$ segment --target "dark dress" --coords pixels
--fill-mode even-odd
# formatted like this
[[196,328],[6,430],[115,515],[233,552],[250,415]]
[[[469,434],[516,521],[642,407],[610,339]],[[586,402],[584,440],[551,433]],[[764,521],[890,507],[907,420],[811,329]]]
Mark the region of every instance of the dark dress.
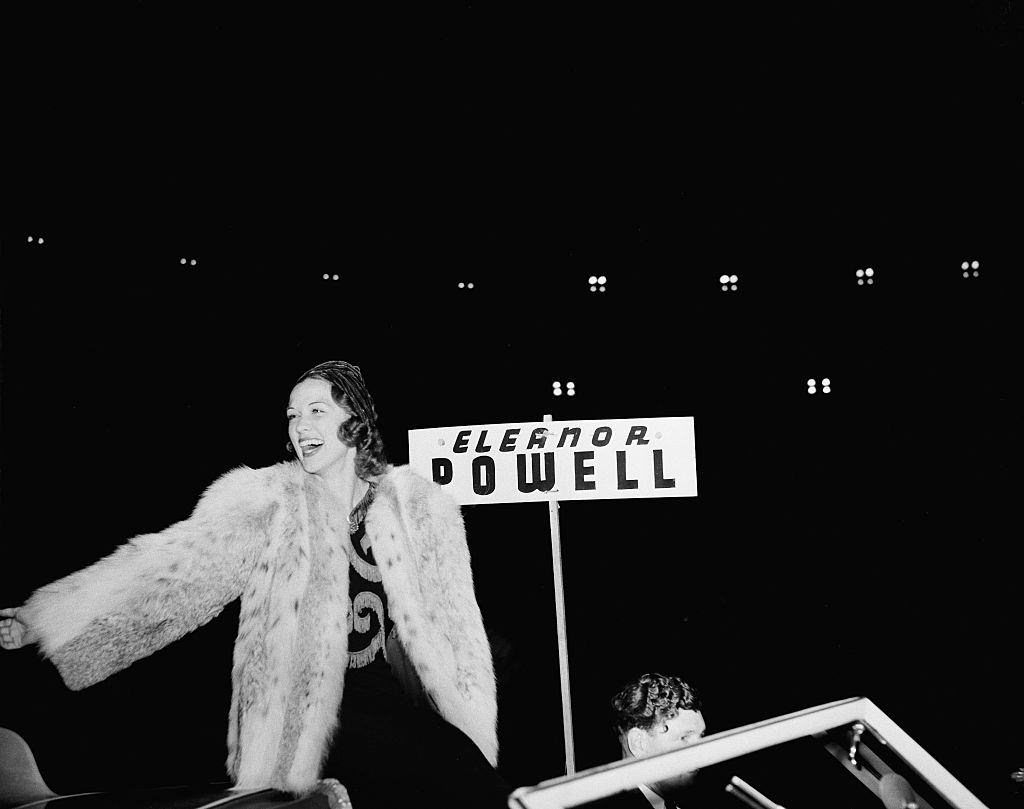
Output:
[[371,549],[366,542],[363,523],[350,536],[350,584],[349,669],[347,673],[338,729],[322,775],[339,779],[347,789],[355,809],[385,809],[423,805],[453,807],[506,807],[510,787],[499,775],[468,736],[442,718],[427,705],[414,703],[392,672],[385,656],[387,639],[395,631],[387,611],[387,600]]

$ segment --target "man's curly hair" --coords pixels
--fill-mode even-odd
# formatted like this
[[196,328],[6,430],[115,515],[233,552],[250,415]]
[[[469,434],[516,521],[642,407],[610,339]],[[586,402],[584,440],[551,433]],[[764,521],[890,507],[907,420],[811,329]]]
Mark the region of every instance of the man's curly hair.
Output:
[[[351,415],[338,429],[339,438],[345,445],[356,448],[355,469],[357,476],[368,481],[374,480],[386,473],[388,466],[383,440],[377,425],[377,416],[373,402],[358,367],[342,361],[328,361],[315,366],[303,374],[294,384],[298,384],[308,379],[321,379],[329,383],[334,401]],[[288,441],[287,452],[294,454],[293,446]]]
[[701,711],[701,700],[696,690],[678,677],[667,676],[657,673],[646,673],[625,685],[611,701],[615,733],[620,737],[634,727],[649,732],[658,724],[674,718],[681,710]]

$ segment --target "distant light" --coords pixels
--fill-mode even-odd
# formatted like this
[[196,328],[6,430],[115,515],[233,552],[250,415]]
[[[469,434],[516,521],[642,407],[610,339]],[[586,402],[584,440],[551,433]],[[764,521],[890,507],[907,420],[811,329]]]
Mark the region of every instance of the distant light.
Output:
[[187,259],[185,258],[181,258],[180,260],[180,264],[182,265],[186,265],[187,263]]
[[474,282],[464,282],[460,281],[458,284],[458,289],[474,289]]
[[341,277],[337,274],[333,274],[332,276],[332,280],[334,281],[338,281],[340,278]]
[[[979,277],[980,262],[976,259],[971,261],[963,261],[961,264],[962,273],[964,278],[967,278],[971,276],[975,277]],[[970,269],[974,272],[969,272]]]
[[738,275],[723,275],[719,279],[722,291],[737,291]]
[[827,394],[830,393],[831,387],[831,382],[829,378],[822,378],[822,391]]
[[606,291],[607,278],[603,275],[599,276],[592,275],[588,278],[589,290],[591,292],[602,292]]
[[[37,241],[38,244],[41,245],[44,243],[44,238],[40,236]],[[977,262],[975,262],[975,265],[977,265]]]
[[473,289],[474,288],[474,284],[473,282],[469,282],[467,285],[467,286],[469,289]]
[[812,378],[807,380],[808,394],[816,394],[816,380]]
[[326,273],[324,273],[322,277],[324,281],[325,280],[329,280],[330,279],[330,275]]
[[461,289],[465,288],[465,283],[463,282],[459,282],[458,284],[458,288]]
[[566,391],[568,396],[575,396],[575,386],[574,382],[570,381],[566,383]]
[[552,384],[553,389],[552,392],[554,396],[561,396],[563,392],[560,381],[554,381]]
[[32,243],[34,241],[34,237],[30,236],[28,236],[27,239],[28,243]]
[[191,259],[190,264],[190,265],[195,266],[197,262],[196,259]]
[[874,271],[870,266],[866,269],[858,269],[856,273],[858,280],[858,285],[863,285],[866,283],[869,285],[873,284],[873,279]]

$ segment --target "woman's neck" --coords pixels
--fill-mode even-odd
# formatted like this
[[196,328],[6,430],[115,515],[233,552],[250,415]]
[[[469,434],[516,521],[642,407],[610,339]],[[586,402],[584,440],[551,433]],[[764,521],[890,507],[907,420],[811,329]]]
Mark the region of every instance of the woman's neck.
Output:
[[339,463],[316,474],[321,478],[326,490],[336,505],[342,509],[346,515],[361,501],[369,486],[367,482],[358,477],[355,471],[354,454],[350,454]]

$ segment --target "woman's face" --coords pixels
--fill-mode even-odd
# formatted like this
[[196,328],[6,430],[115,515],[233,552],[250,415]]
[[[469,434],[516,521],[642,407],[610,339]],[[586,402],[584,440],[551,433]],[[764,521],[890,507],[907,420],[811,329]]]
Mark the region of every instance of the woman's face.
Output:
[[287,410],[289,438],[296,453],[306,472],[318,475],[344,460],[352,449],[341,442],[338,436],[339,428],[350,416],[347,410],[336,403],[331,393],[331,386],[327,381],[313,378],[302,381],[292,391]]

